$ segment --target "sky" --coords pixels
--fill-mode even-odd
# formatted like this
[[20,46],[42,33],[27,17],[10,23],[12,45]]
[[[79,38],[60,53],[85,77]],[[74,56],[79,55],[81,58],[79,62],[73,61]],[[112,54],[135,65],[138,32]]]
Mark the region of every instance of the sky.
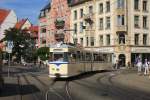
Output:
[[10,9],[14,10],[16,14],[19,19],[23,18],[27,18],[31,21],[30,22],[37,25],[38,23],[38,16],[40,12],[40,10],[51,0],[0,0],[0,8]]

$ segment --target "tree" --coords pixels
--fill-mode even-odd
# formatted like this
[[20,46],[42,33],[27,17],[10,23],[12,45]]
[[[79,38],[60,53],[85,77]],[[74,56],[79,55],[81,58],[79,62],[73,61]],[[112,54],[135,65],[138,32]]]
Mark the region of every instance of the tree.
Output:
[[49,47],[42,47],[37,50],[37,54],[40,58],[40,59],[44,61],[47,60],[48,60],[49,56]]
[[2,42],[7,41],[5,42],[9,41],[13,41],[13,44],[14,46],[12,50],[12,56],[15,56],[17,61],[21,61],[21,57],[25,59],[27,59],[30,53],[31,56],[32,49],[31,51],[32,47],[32,41],[31,43],[32,39],[30,35],[27,31],[28,30],[23,30],[12,28],[11,28],[5,31],[5,37],[1,40]]

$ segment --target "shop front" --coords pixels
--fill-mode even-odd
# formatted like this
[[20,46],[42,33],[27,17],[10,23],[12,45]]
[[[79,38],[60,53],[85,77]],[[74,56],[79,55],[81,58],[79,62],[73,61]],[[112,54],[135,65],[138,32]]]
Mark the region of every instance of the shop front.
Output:
[[135,63],[135,59],[138,57],[140,57],[142,59],[142,63],[144,63],[144,59],[146,59],[150,60],[150,47],[132,47],[131,52],[131,63],[134,64]]

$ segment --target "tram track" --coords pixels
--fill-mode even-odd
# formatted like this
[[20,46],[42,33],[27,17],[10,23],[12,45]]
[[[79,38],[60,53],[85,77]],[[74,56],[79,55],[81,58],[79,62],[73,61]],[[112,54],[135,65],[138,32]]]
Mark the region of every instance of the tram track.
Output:
[[[31,96],[32,94],[33,100],[43,100],[41,96],[42,95],[38,95],[35,93],[34,92],[33,88],[30,88],[32,93]],[[24,80],[26,81],[27,85],[33,85],[29,80],[26,75],[23,74],[21,75]],[[22,100],[23,100],[23,99],[22,98]]]
[[126,99],[131,100],[150,100],[149,96],[144,95],[140,94],[141,95],[137,94],[137,92],[132,90],[132,91],[128,88],[122,86],[121,84],[121,88],[119,83],[118,85],[114,83],[113,78],[117,77],[117,76],[120,74],[116,73],[113,75],[109,75],[109,74],[104,77],[99,77],[97,80],[97,81],[99,84],[100,85],[107,87],[108,91],[108,93],[109,93],[117,97],[120,97],[121,99],[122,100],[128,100]]
[[48,90],[47,87],[49,87],[49,90],[54,94],[60,98],[62,100],[73,100],[70,93],[69,82],[70,81],[66,81],[64,87],[65,91],[67,95],[67,99],[65,98],[53,87],[57,81],[55,79],[51,81],[53,82],[49,84],[51,85],[48,85],[42,81],[39,77],[31,73],[28,74],[35,79],[43,86],[44,90],[43,91],[47,92],[45,90],[49,91]]
[[108,74],[106,75],[104,76],[106,77],[100,77],[96,79],[98,80],[96,80],[100,86],[105,87],[107,91],[107,93],[111,94],[117,97],[122,98],[122,99],[122,100],[126,100],[126,98],[123,98],[121,97],[126,96],[129,98],[127,99],[134,100],[132,96],[130,96],[126,93],[124,92],[126,91],[121,91],[123,90],[115,86],[112,80],[112,79],[118,75],[119,74],[116,74],[112,75]]

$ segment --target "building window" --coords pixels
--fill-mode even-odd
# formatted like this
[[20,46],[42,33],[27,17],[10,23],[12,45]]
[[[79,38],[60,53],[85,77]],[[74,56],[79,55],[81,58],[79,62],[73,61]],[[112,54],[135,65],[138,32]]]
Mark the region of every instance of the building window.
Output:
[[119,44],[125,44],[125,34],[123,33],[119,33],[118,37],[119,35]]
[[107,39],[106,43],[107,41],[106,45],[110,45],[110,35],[108,35],[110,34],[106,35],[106,41]]
[[147,26],[147,16],[143,16],[143,28],[145,28],[146,30]]
[[83,22],[80,22],[80,33],[84,32],[83,31]]
[[102,30],[103,28],[103,18],[100,18],[99,21],[99,29]]
[[106,17],[106,29],[110,29],[110,25],[111,25],[110,21],[110,17]]
[[110,1],[107,1],[106,4],[106,12],[110,12]]
[[75,9],[74,14],[74,20],[78,19],[77,18],[77,11]]
[[147,45],[147,34],[143,34],[143,45]]
[[124,0],[117,0],[117,8],[119,9],[124,8]]
[[83,38],[80,38],[80,43],[83,47]]
[[143,11],[147,11],[147,1],[145,0],[143,2]]
[[89,14],[93,14],[93,6],[89,6]]
[[77,23],[75,23],[74,26],[74,31],[75,29],[74,34],[77,34]]
[[46,28],[42,28],[41,31],[41,33],[46,33]]
[[139,16],[134,16],[134,26],[135,28],[139,28]]
[[80,18],[83,18],[83,9],[80,9]]
[[76,38],[74,38],[74,44],[77,44],[78,43],[78,39]]
[[91,46],[94,46],[94,37],[91,37]]
[[139,45],[139,34],[135,34],[134,41],[135,41],[135,45]]
[[139,0],[134,0],[134,10],[139,10]]
[[117,26],[121,26],[124,25],[124,21],[125,23],[124,19],[124,15],[118,15],[117,18]]
[[103,13],[103,3],[100,3],[99,6],[99,14]]
[[99,38],[99,42],[100,46],[103,45],[103,35],[100,35]]
[[86,46],[90,45],[89,44],[89,39],[90,38],[86,37]]

